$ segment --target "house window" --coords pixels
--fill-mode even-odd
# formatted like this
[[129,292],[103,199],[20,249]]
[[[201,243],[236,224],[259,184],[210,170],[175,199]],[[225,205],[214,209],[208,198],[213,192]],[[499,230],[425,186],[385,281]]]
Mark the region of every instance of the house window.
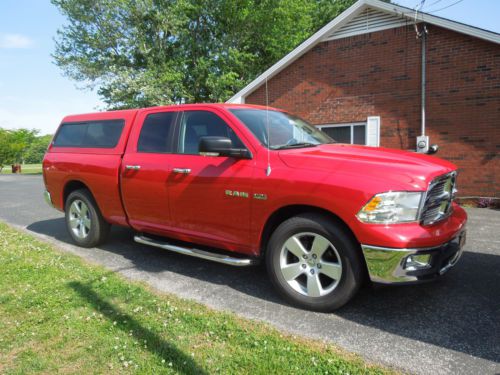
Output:
[[331,137],[336,141],[340,143],[355,144],[366,145],[366,123],[354,123],[350,124],[328,125],[319,126],[320,129]]
[[340,143],[355,144],[371,146],[380,146],[380,116],[369,116],[366,122],[321,125],[317,126],[336,141]]

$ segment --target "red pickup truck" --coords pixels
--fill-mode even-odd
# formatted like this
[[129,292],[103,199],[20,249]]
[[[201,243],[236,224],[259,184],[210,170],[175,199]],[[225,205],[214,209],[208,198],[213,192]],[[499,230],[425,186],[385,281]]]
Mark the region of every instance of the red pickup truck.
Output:
[[409,283],[432,279],[444,273],[458,261],[465,239],[466,213],[454,201],[457,168],[451,163],[426,155],[394,150],[336,143],[324,133],[297,117],[277,109],[249,105],[197,104],[127,110],[69,116],[64,118],[44,158],[43,173],[48,203],[65,213],[67,229],[78,246],[95,247],[105,240],[111,225],[128,226],[136,232],[135,241],[176,252],[236,266],[246,266],[264,261],[271,281],[286,300],[298,306],[320,311],[330,311],[346,303],[356,292],[365,278],[381,283]]

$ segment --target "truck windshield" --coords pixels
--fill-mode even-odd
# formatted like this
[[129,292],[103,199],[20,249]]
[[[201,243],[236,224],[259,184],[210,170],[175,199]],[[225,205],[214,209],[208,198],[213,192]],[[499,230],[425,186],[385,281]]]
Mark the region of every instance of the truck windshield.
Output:
[[229,109],[259,140],[262,144],[271,149],[281,149],[305,147],[313,147],[321,144],[334,143],[334,140],[318,129],[297,117],[283,112],[273,110],[240,108],[241,109]]

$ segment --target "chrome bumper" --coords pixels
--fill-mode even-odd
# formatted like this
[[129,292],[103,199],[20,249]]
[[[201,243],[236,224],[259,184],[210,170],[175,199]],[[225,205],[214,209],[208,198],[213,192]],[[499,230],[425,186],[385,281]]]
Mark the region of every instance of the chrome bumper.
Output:
[[[367,266],[370,278],[374,282],[387,284],[398,283],[408,283],[429,280],[443,274],[457,263],[463,251],[463,247],[465,243],[466,232],[462,231],[460,234],[448,242],[436,247],[407,249],[388,248],[366,245],[361,245],[364,256]],[[415,262],[414,259],[427,259],[423,262]]]
[[50,193],[46,190],[45,190],[43,194],[44,196],[44,198],[46,202],[50,207],[54,208],[54,206],[52,202]]

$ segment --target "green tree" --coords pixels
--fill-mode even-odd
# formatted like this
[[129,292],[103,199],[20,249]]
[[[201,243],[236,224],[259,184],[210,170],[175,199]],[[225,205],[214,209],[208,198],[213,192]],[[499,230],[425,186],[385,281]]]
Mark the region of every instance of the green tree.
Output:
[[42,136],[39,136],[34,139],[27,148],[23,156],[24,162],[30,164],[38,164],[42,162],[45,153],[52,139],[52,135],[46,135]]
[[24,163],[24,157],[25,153],[30,145],[35,139],[39,131],[34,129],[33,130],[27,129],[18,129],[16,130],[9,131],[10,134],[9,139],[9,144],[11,151],[12,158],[12,162],[16,164],[20,163]]
[[10,164],[12,161],[12,151],[10,147],[10,144],[9,139],[10,135],[8,131],[1,128],[0,129],[0,172],[1,172],[4,166]]
[[68,24],[58,31],[54,56],[56,64],[70,77],[89,87],[95,88],[110,108],[120,108],[200,101],[214,102],[224,101],[318,29],[352,4],[355,0],[131,0],[51,0],[68,19]]
[[26,152],[32,143],[34,142],[39,131],[34,129],[33,130],[27,129],[8,130],[0,128],[0,172],[5,165],[12,164],[23,163]]

